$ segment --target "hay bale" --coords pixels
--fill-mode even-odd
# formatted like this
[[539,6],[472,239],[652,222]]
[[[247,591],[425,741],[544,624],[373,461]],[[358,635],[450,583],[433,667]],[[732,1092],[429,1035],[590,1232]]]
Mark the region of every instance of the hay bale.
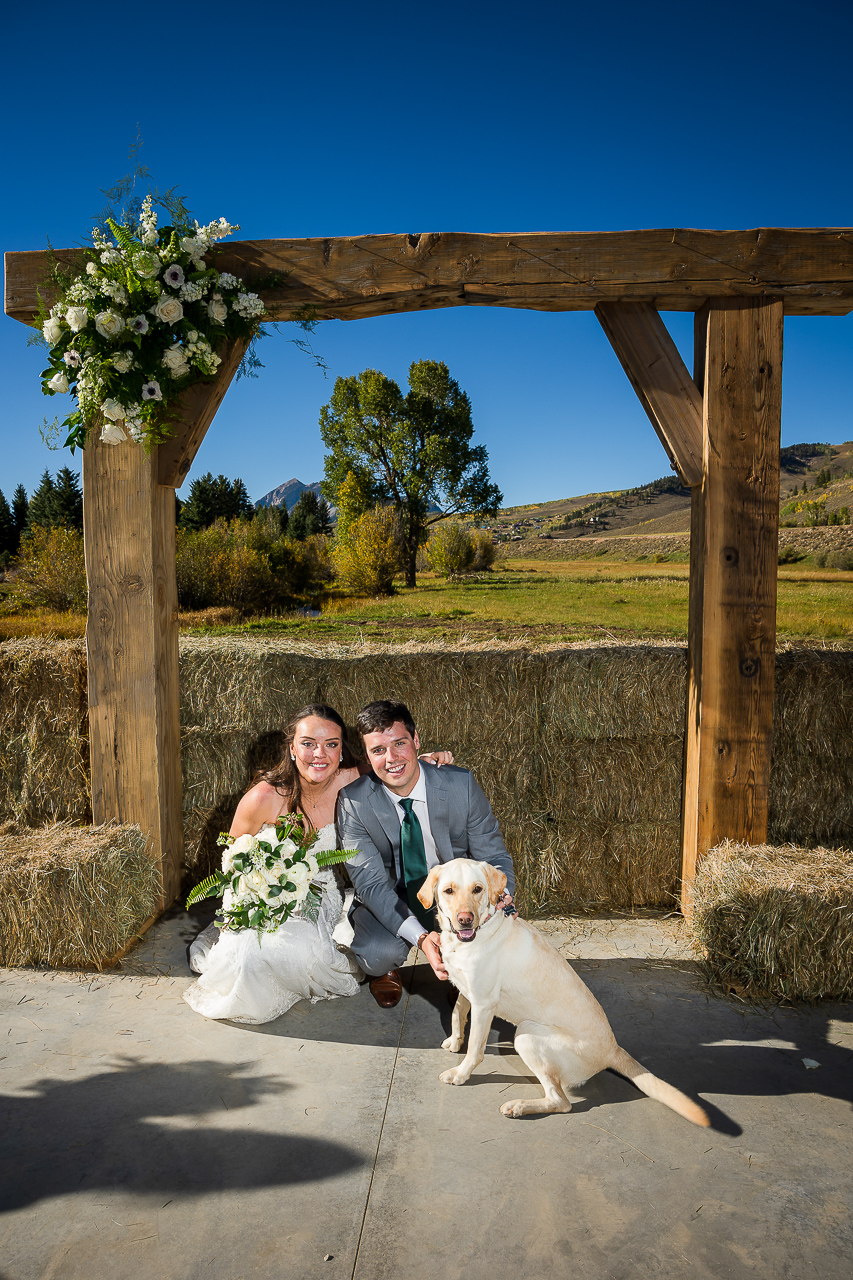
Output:
[[848,849],[748,846],[726,841],[710,851],[699,867],[693,890],[693,933],[705,956],[704,965],[710,980],[751,998],[793,1001],[847,1000],[853,997],[853,851]]
[[87,822],[91,816],[91,793],[88,764],[88,718],[85,644],[82,640],[66,641],[27,639],[0,643],[0,816],[32,825],[61,820]]
[[146,839],[138,827],[113,823],[81,829],[66,821],[35,830],[9,821],[0,828],[0,962],[3,966],[38,965],[65,967],[100,968],[127,945],[155,911],[159,887],[158,867],[145,852]]

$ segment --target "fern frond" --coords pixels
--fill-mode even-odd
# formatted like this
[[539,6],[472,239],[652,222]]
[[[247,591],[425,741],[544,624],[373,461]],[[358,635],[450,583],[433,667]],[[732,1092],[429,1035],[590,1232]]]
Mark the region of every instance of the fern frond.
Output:
[[194,888],[187,897],[186,906],[187,910],[198,901],[210,897],[219,896],[224,882],[224,877],[219,873],[214,873]]
[[317,853],[316,855],[318,866],[325,868],[343,863],[351,859],[358,853],[358,849],[351,849],[347,850],[334,850]]

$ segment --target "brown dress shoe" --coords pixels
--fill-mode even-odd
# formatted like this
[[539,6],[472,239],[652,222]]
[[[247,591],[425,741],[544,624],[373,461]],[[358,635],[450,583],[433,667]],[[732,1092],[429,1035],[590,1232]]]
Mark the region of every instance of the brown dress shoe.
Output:
[[402,995],[402,982],[399,970],[395,969],[386,974],[374,977],[369,982],[369,988],[376,1002],[383,1008],[391,1008],[397,1005]]

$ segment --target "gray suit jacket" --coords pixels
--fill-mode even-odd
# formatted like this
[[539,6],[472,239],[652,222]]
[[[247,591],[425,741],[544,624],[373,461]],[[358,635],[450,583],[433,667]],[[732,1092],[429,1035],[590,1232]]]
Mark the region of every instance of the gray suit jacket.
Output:
[[[407,904],[399,896],[396,887],[401,879],[400,852],[400,823],[396,807],[377,778],[372,774],[361,777],[339,792],[337,824],[340,848],[358,848],[358,855],[346,864],[356,896],[393,936],[410,914]],[[441,861],[463,856],[491,863],[507,875],[507,891],[514,894],[514,871],[492,808],[470,771],[453,766],[437,767],[421,760],[425,781],[430,826]]]

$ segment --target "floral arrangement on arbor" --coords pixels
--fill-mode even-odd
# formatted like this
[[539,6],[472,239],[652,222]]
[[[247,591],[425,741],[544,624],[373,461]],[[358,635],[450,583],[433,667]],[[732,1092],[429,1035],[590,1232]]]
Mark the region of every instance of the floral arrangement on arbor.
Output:
[[48,312],[44,307],[36,321],[50,349],[50,366],[41,374],[44,394],[71,393],[79,406],[62,422],[67,431],[66,447],[82,447],[95,423],[102,421],[101,440],[115,445],[130,439],[152,447],[172,434],[167,407],[187,387],[215,376],[221,360],[215,349],[225,338],[256,338],[265,310],[263,302],[237,277],[206,264],[205,257],[216,242],[238,229],[222,218],[203,227],[191,220],[180,202],[172,204],[176,225],[158,228],[152,197],[145,197],[137,218],[105,218],[112,238],[99,228],[93,228],[91,249],[87,249],[84,271],[73,278],[54,272],[62,293]]
[[221,836],[219,842],[226,846],[222,861],[222,871],[213,874],[192,890],[186,901],[187,908],[205,898],[223,895],[223,902],[216,919],[218,927],[236,930],[251,928],[271,932],[277,930],[298,907],[307,918],[316,920],[320,904],[318,888],[311,881],[323,869],[343,862],[355,855],[356,850],[334,850],[311,853],[319,834],[299,814],[288,814],[261,828],[256,836]]

